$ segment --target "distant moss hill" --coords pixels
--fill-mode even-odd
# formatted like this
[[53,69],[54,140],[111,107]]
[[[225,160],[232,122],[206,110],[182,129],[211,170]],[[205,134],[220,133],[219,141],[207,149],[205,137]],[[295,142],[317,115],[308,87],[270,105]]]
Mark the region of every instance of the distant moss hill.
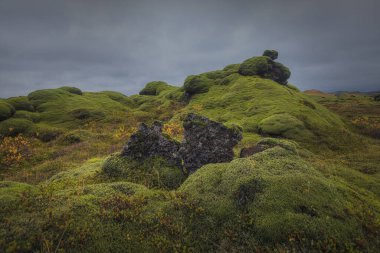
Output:
[[244,131],[244,141],[256,139],[261,135],[279,137],[284,137],[307,143],[314,142],[329,146],[338,146],[335,132],[345,132],[345,127],[341,119],[302,93],[298,89],[287,82],[291,71],[285,66],[275,61],[278,56],[278,52],[274,50],[266,50],[262,56],[249,58],[240,64],[230,64],[223,69],[190,76],[185,79],[183,87],[172,86],[162,81],[148,82],[138,95],[126,96],[120,93],[108,91],[100,92],[83,92],[79,89],[74,87],[63,87],[56,89],[34,91],[25,97],[17,97],[0,100],[0,134],[4,136],[21,134],[34,135],[46,142],[56,138],[67,129],[75,129],[82,124],[95,121],[110,122],[123,118],[127,112],[134,116],[141,121],[163,120],[178,121],[184,113],[195,112],[225,124],[238,124]]

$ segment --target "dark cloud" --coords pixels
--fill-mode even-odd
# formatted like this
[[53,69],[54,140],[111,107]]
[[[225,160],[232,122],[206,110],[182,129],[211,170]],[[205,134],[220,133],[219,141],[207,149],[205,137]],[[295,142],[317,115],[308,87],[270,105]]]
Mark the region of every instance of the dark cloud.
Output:
[[292,71],[291,81],[302,89],[317,88],[323,90],[380,90],[380,78],[380,17],[377,13],[380,8],[379,0],[319,0],[277,0],[258,1],[248,0],[202,0],[189,1],[167,0],[32,0],[0,0],[0,97],[23,95],[33,90],[68,85],[76,86],[84,90],[116,90],[128,94],[137,93],[147,81],[163,80],[175,85],[181,85],[186,76],[224,67],[228,64],[240,62],[249,57],[261,54],[264,49],[271,48],[280,50],[280,61],[289,66]]

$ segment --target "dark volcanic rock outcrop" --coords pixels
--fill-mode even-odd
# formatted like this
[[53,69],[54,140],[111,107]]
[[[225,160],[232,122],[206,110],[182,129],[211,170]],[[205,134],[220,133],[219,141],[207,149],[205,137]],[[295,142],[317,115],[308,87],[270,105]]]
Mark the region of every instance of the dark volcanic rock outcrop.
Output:
[[146,124],[142,123],[139,127],[138,131],[132,135],[123,150],[121,155],[130,157],[137,160],[141,160],[152,157],[162,157],[171,165],[179,167],[181,166],[181,160],[178,154],[178,151],[180,147],[179,143],[173,140],[171,140],[162,135],[162,124],[159,122],[154,122],[150,129]]
[[184,163],[184,166],[190,173],[193,172],[202,166],[209,163],[214,163],[227,162],[233,160],[233,148],[242,138],[241,130],[228,128],[218,122],[212,121],[205,117],[190,113],[187,116],[184,121],[185,134],[183,143],[181,144],[180,153]]

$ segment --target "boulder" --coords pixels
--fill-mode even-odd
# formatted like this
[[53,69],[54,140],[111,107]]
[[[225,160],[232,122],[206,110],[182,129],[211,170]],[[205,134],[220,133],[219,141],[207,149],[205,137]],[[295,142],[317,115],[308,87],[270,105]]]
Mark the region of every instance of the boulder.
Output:
[[241,129],[235,128],[228,128],[222,124],[214,121],[212,121],[205,117],[190,113],[185,119],[183,125],[185,130],[184,139],[180,149],[180,154],[183,160],[183,164],[189,173],[193,172],[204,165],[210,163],[230,162],[233,158],[233,148],[242,138]]
[[263,78],[267,78],[275,81],[281,84],[286,85],[289,78],[291,74],[289,68],[278,62],[273,61],[278,58],[278,52],[274,50],[266,50],[263,55],[264,56],[253,57],[244,61],[239,67],[238,73],[245,76],[259,76]]
[[276,60],[278,57],[278,51],[274,50],[265,50],[263,54],[263,56],[266,56],[272,59],[272,60]]
[[180,147],[179,143],[166,137],[162,133],[162,123],[155,121],[151,127],[148,127],[146,124],[142,123],[139,127],[138,131],[132,135],[126,145],[123,149],[121,155],[126,157],[130,157],[137,160],[143,160],[147,158],[160,157],[166,160],[169,164],[174,166],[181,167],[181,160],[178,153]]

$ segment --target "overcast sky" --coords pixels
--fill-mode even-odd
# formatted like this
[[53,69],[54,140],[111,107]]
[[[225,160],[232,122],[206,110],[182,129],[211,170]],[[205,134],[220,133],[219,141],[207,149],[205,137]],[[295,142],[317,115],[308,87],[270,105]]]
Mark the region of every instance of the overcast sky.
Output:
[[53,88],[65,85],[75,86],[87,91],[114,90],[129,94],[135,94],[149,81],[162,80],[174,85],[182,85],[186,76],[222,68],[226,65],[241,62],[249,57],[260,55],[266,49],[277,49],[280,53],[278,61],[288,66],[292,72],[290,82],[304,90],[314,88],[327,91],[340,90],[380,90],[380,0],[374,0],[238,0],[59,0],[0,0],[0,97],[24,95],[36,89]]

